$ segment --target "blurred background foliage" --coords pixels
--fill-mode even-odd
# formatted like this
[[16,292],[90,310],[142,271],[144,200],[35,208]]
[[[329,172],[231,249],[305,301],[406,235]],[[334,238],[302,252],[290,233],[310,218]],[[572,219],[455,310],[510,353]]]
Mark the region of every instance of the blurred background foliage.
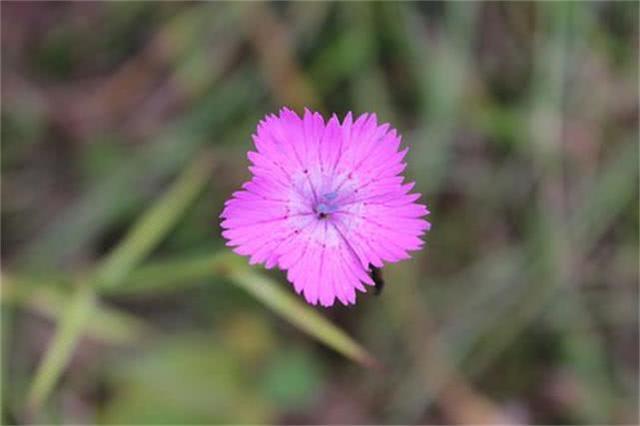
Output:
[[[2,2],[2,419],[4,423],[491,423],[638,423],[638,2],[442,3],[351,2],[213,3],[169,2]],[[433,211],[425,249],[406,262],[384,268],[387,286],[382,296],[360,295],[356,307],[308,308],[298,302],[281,273],[251,268],[224,247],[217,218],[225,200],[248,176],[246,155],[257,120],[284,105],[337,113],[373,111],[399,129],[410,149],[408,175]]]

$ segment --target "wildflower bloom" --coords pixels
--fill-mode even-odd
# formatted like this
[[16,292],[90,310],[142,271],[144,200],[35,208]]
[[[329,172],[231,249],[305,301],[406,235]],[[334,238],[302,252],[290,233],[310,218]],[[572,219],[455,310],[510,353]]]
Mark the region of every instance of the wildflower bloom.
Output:
[[253,177],[226,202],[222,217],[223,235],[238,254],[250,256],[250,264],[263,263],[268,269],[277,266],[286,272],[298,295],[302,293],[309,304],[331,306],[336,298],[345,305],[356,303],[356,289],[365,292],[365,285],[375,285],[369,274],[370,264],[380,269],[384,262],[394,262],[409,258],[408,251],[419,250],[424,242],[419,237],[431,227],[424,217],[429,213],[425,205],[415,203],[421,194],[410,193],[415,183],[403,183],[404,178],[399,175],[407,165],[403,161],[408,149],[399,150],[401,138],[388,124],[379,125],[375,114],[363,114],[354,121],[350,112],[341,123],[334,114],[326,123],[320,114],[306,110],[302,118],[285,107],[278,116],[270,114],[260,122],[253,138],[257,150],[248,152]]

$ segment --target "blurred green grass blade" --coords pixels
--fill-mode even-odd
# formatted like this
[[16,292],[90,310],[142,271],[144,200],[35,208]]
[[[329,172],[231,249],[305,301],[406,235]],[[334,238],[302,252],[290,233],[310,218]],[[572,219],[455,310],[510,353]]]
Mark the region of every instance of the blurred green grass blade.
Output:
[[415,3],[401,2],[404,37],[407,41],[408,59],[418,84],[417,94],[421,107],[419,124],[414,134],[405,135],[412,148],[412,154],[408,160],[409,165],[415,172],[423,191],[436,192],[449,172],[453,145],[450,140],[455,134],[458,124],[458,116],[471,77],[473,44],[476,25],[477,6],[471,2],[450,2],[446,4],[442,35],[436,41],[430,36]]
[[[463,366],[466,373],[472,377],[479,377],[512,343],[554,298],[561,301],[561,310],[574,309],[574,289],[563,289],[537,279],[546,251],[545,240],[530,237],[529,243],[518,246],[513,246],[501,251],[489,254],[453,278],[439,282],[428,282],[434,288],[461,288],[463,283],[474,281],[491,284],[477,287],[472,291],[465,290],[464,294],[455,291],[446,301],[434,291],[432,299],[439,297],[444,306],[456,306],[442,323],[448,325],[440,331],[443,341],[449,342],[454,363]],[[568,221],[569,233],[572,238],[576,258],[588,253],[637,195],[637,171],[638,146],[630,141],[621,146],[602,167],[602,172],[586,185],[582,192],[585,196],[581,205],[574,209]],[[428,400],[438,389],[429,394],[424,392],[421,378],[410,378],[404,386],[417,391],[422,399]],[[403,393],[390,403],[397,406],[405,403]],[[589,378],[596,377],[601,380],[599,373],[589,373]],[[598,353],[589,353],[590,363]],[[570,340],[566,345],[577,345]],[[526,277],[535,277],[532,282]]]
[[320,95],[327,94],[339,84],[341,78],[347,78],[357,74],[361,69],[361,62],[367,59],[361,43],[362,41],[356,33],[352,32],[346,32],[340,34],[328,43],[318,54],[314,56],[312,63],[308,66],[308,72],[315,87]]
[[97,268],[93,277],[84,286],[80,288],[72,300],[70,308],[61,320],[53,343],[49,347],[33,381],[29,397],[29,406],[33,409],[38,409],[46,398],[66,365],[77,343],[85,328],[88,317],[92,314],[94,302],[94,287],[108,287],[118,285],[126,276],[162,239],[180,217],[185,209],[205,185],[211,175],[213,158],[210,153],[204,152],[195,159],[157,203],[153,205],[134,226],[125,238]]
[[28,408],[37,410],[46,399],[56,382],[61,372],[67,364],[72,354],[77,341],[84,329],[85,324],[92,313],[92,309],[95,302],[95,292],[87,282],[81,282],[73,296],[69,301],[69,305],[63,316],[44,358],[39,366],[28,394]]
[[[636,196],[637,169],[634,164],[637,158],[637,146],[630,143],[620,147],[603,168],[604,171],[583,203],[584,205],[577,208],[569,221],[569,232],[573,241],[574,256],[579,257],[589,252],[623,210]],[[570,297],[561,293],[562,287],[550,280],[538,281],[526,284],[522,289],[517,289],[516,302],[493,307],[497,312],[503,312],[495,317],[489,317],[491,321],[478,321],[474,335],[476,340],[484,337],[485,341],[481,351],[477,351],[467,364],[470,375],[478,375],[530,324],[546,305],[552,302],[554,296],[561,297],[565,302],[561,309],[572,311],[583,308],[575,304],[576,293],[570,287],[563,290],[574,292]],[[545,241],[533,241],[526,266],[518,272],[518,276],[535,276],[534,272],[543,268],[547,253]],[[509,318],[508,322],[503,321],[505,317]],[[515,275],[511,281],[517,280]],[[595,357],[596,352],[589,355]]]
[[245,268],[236,268],[230,275],[230,280],[244,289],[263,303],[297,327],[348,358],[366,367],[380,367],[380,363],[361,346],[344,332],[299,299],[283,289],[281,285],[262,275]]
[[[303,302],[297,297],[292,295],[279,284],[261,274],[248,269],[241,258],[225,250],[190,258],[162,260],[140,267],[126,276],[119,286],[100,288],[101,294],[116,295],[146,294],[152,292],[180,289],[204,279],[216,277],[226,277],[297,327],[348,358],[366,367],[379,367],[380,363],[361,346],[345,333]],[[107,317],[107,313],[103,313],[103,319],[107,319],[118,327],[124,325],[123,318]]]
[[[17,375],[15,371],[10,371],[10,364],[9,362],[11,345],[17,330],[15,326],[16,318],[16,310],[12,306],[8,306],[4,303],[0,303],[0,389],[3,390],[9,389],[11,384],[15,381]],[[0,421],[4,422],[6,418],[7,413],[12,405],[11,399],[15,397],[9,395],[9,392],[0,392]],[[0,291],[0,296],[4,293]]]
[[168,191],[135,225],[125,238],[99,267],[96,273],[97,285],[101,287],[110,287],[118,285],[122,280],[160,241],[181,216],[183,212],[208,181],[212,171],[213,158],[210,152],[199,156],[179,178]]
[[604,172],[595,178],[594,182],[582,189],[582,193],[585,194],[583,206],[579,209],[570,222],[570,235],[574,238],[576,247],[591,247],[614,222],[617,217],[638,193],[638,157],[639,151],[636,137],[635,139],[628,139],[611,154],[611,158],[603,168]]
[[216,276],[226,276],[233,282],[297,327],[348,358],[368,367],[381,365],[367,351],[344,332],[308,306],[297,297],[292,295],[279,284],[261,274],[248,269],[243,263],[242,259],[230,252],[224,251],[186,259],[168,260],[144,266],[133,272],[125,279],[125,285],[105,290],[110,294],[126,294],[183,288],[185,284]]
[[229,270],[229,266],[234,260],[235,255],[227,250],[187,258],[169,259],[155,262],[139,267],[128,275],[122,285],[115,287],[104,289],[103,293],[114,295],[146,294],[150,292],[169,291],[184,288],[190,284],[196,284],[201,280],[223,275]]
[[54,217],[45,232],[29,243],[19,255],[20,265],[27,269],[49,270],[93,241],[103,230],[132,212],[143,207],[145,196],[140,189],[140,182],[156,182],[178,172],[208,140],[206,136],[215,130],[222,140],[228,139],[227,133],[236,130],[236,117],[253,113],[263,94],[257,87],[257,80],[248,68],[241,68],[213,90],[194,106],[192,111],[157,132],[157,140],[134,151],[114,173],[95,183],[58,216]]
[[[67,307],[68,294],[48,282],[31,282],[20,277],[16,278],[2,275],[2,292],[0,296],[0,300],[4,306],[22,306],[54,322],[61,321]],[[125,344],[137,341],[142,336],[148,333],[148,328],[142,321],[131,315],[96,303],[92,314],[85,326],[85,333],[92,338],[110,344]]]
[[393,123],[398,122],[392,107],[391,96],[385,78],[385,74],[379,63],[380,59],[379,54],[380,46],[374,32],[375,23],[374,8],[375,4],[367,2],[342,3],[341,8],[344,16],[343,23],[345,30],[355,33],[354,37],[358,39],[361,46],[361,51],[362,58],[358,74],[352,77],[354,108],[359,111],[374,111],[383,120]]

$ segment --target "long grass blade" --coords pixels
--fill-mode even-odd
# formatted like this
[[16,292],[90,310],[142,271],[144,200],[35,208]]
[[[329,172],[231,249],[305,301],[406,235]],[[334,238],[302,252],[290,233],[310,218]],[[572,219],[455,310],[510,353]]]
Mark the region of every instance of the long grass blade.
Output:
[[68,363],[78,340],[83,332],[85,324],[91,314],[95,298],[94,290],[86,282],[82,282],[69,302],[68,307],[59,324],[52,342],[49,346],[44,358],[39,366],[28,394],[28,409],[37,410],[46,399],[56,382],[61,372]]
[[73,298],[70,307],[58,327],[55,337],[37,371],[29,394],[28,405],[30,409],[37,410],[46,399],[68,362],[79,339],[85,330],[87,319],[92,315],[96,288],[117,286],[137,264],[147,256],[166,235],[208,180],[212,170],[212,156],[206,153],[199,156],[183,173],[159,201],[146,212],[124,239],[103,262],[96,268],[95,275],[84,283]]
[[137,222],[125,238],[98,268],[96,275],[97,285],[106,288],[118,285],[135,266],[149,254],[181,216],[186,208],[200,191],[208,180],[211,174],[213,159],[211,155],[206,154],[200,156],[183,174],[161,199]]
[[366,367],[381,368],[381,364],[360,345],[339,328],[334,325],[299,299],[283,289],[281,285],[262,275],[247,268],[238,268],[231,273],[230,277],[233,282],[244,289],[271,309],[308,334],[314,337],[324,344],[352,360]]
[[292,295],[279,284],[260,273],[247,268],[237,256],[225,251],[188,259],[168,260],[144,266],[131,273],[125,281],[124,285],[108,290],[110,294],[124,294],[145,293],[151,291],[169,291],[176,288],[182,288],[189,283],[194,283],[217,276],[226,276],[235,284],[242,288],[269,308],[306,333],[317,339],[322,343],[360,364],[369,367],[377,367],[381,365],[362,346],[340,329],[304,303],[297,297]]
[[[68,308],[69,293],[46,281],[38,281],[28,280],[24,278],[2,275],[2,291],[0,295],[0,300],[4,306],[19,306],[27,309],[55,323],[61,321]],[[150,331],[147,325],[134,316],[125,312],[95,303],[92,314],[85,324],[85,333],[91,338],[109,344],[127,344],[135,342]]]

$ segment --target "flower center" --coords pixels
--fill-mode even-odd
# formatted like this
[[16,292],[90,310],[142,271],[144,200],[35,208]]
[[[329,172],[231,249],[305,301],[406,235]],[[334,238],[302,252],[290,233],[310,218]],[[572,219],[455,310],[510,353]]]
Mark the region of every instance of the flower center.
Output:
[[321,196],[319,201],[314,210],[318,219],[324,219],[329,218],[331,214],[337,210],[337,206],[333,201],[337,196],[336,192],[331,192],[325,194]]

